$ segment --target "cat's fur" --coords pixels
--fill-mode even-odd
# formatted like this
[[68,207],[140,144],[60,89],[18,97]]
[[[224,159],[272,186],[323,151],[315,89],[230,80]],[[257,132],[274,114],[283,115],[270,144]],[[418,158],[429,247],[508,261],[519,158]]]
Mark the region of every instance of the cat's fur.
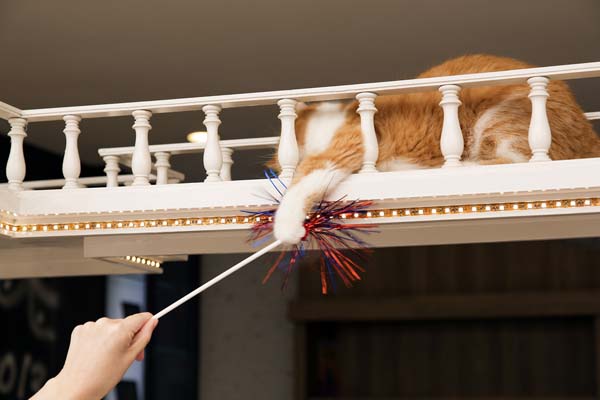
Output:
[[[313,203],[323,197],[328,189],[335,186],[349,175],[361,169],[364,153],[359,116],[356,112],[358,103],[322,103],[300,107],[295,127],[300,154],[300,160],[291,186],[283,198],[275,218],[274,235],[285,243],[298,243],[305,234],[303,223],[306,213]],[[472,164],[491,164],[525,162],[532,156],[527,140],[532,106],[528,97],[531,88],[526,84],[505,86],[488,86],[463,89],[460,94],[459,119],[465,143],[462,161]],[[388,171],[440,167],[444,161],[440,148],[443,114],[440,106],[441,94],[434,91],[378,97],[375,102],[378,111],[375,115],[375,125],[379,146],[378,171]],[[554,160],[594,157],[600,156],[600,141],[567,85],[560,81],[551,81],[548,87],[547,113],[552,133],[552,144],[548,155]],[[420,78],[527,68],[533,67],[519,60],[487,55],[470,55],[449,60],[421,74]]]

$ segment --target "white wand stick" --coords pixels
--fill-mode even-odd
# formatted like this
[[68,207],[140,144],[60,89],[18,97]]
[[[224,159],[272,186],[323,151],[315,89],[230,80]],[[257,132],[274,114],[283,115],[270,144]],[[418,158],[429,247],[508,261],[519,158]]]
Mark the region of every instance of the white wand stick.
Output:
[[199,287],[154,315],[153,318],[158,319],[162,317],[171,311],[217,283],[253,261],[281,244],[281,241],[277,240],[253,254],[210,280]]

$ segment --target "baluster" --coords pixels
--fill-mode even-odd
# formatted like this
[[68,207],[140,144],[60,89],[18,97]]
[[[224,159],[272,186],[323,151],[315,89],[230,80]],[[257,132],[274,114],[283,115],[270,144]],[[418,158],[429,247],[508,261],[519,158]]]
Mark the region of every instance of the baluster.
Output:
[[359,102],[359,106],[356,112],[360,115],[361,123],[361,128],[364,147],[363,165],[359,173],[370,173],[377,172],[376,165],[379,153],[378,142],[374,125],[374,116],[377,111],[374,102],[377,95],[373,93],[366,92],[364,93],[360,93],[355,97]]
[[443,109],[443,125],[441,135],[440,147],[445,160],[443,167],[454,167],[462,165],[461,159],[464,148],[464,140],[460,125],[458,114],[458,107],[462,104],[458,96],[461,89],[458,85],[445,85],[438,88],[442,95],[442,99],[439,104]]
[[529,162],[549,161],[551,160],[548,154],[549,149],[551,145],[551,131],[548,120],[546,109],[546,102],[549,95],[547,89],[549,79],[544,77],[533,77],[527,81],[531,89],[529,96],[532,104],[532,111],[528,135],[528,140],[532,155]]
[[207,129],[207,140],[203,156],[203,160],[207,175],[205,182],[216,182],[221,181],[220,174],[223,162],[219,139],[218,129],[221,122],[219,118],[220,106],[212,105],[207,105],[202,108],[205,114],[204,124]]
[[299,153],[295,131],[295,120],[297,116],[295,111],[297,102],[292,99],[283,99],[278,101],[280,112],[278,116],[281,122],[281,135],[278,150],[278,159],[281,169],[280,178],[292,180],[299,159]]
[[79,124],[81,117],[74,115],[67,115],[62,118],[65,122],[65,128],[63,131],[65,135],[66,142],[65,151],[63,159],[62,170],[65,182],[63,189],[67,189],[80,188],[78,181],[80,175],[81,167],[80,159],[78,149],[78,137],[80,133]]
[[107,178],[107,182],[106,187],[119,187],[118,179],[118,175],[120,171],[119,162],[119,157],[114,155],[110,155],[102,157],[105,163],[104,173],[105,171]]
[[152,162],[149,147],[148,134],[151,127],[149,120],[152,115],[151,112],[144,110],[137,110],[132,113],[135,120],[135,122],[132,127],[135,131],[136,135],[135,144],[131,163],[131,167],[134,177],[133,186],[150,185],[149,178],[152,166]]
[[156,160],[155,165],[157,172],[156,185],[163,185],[168,184],[168,171],[171,166],[169,162],[170,157],[170,153],[166,152],[159,152],[155,153]]
[[221,148],[222,156],[223,161],[222,166],[220,173],[221,180],[226,181],[231,181],[231,169],[234,162],[232,157],[234,150],[231,148]]
[[8,188],[12,190],[23,190],[23,183],[26,173],[26,166],[23,149],[24,138],[27,136],[25,130],[27,123],[26,119],[18,118],[12,118],[8,120],[11,127],[10,131],[8,132],[11,142],[11,146],[6,169],[6,174],[8,181]]

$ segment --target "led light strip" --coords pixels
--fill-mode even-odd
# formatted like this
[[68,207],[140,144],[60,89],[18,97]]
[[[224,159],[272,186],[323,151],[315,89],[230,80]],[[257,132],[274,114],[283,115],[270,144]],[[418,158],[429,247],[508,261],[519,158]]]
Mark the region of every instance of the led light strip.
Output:
[[[248,225],[266,218],[271,219],[271,217],[251,217],[246,216],[219,216],[196,218],[137,219],[131,220],[98,221],[66,223],[34,224],[13,224],[0,221],[0,232],[6,234],[40,232],[48,233],[70,231],[89,231],[130,229],[143,230],[161,228],[226,225]],[[395,218],[458,214],[467,214],[516,211],[524,211],[548,209],[561,209],[600,206],[600,198],[578,198],[572,199],[525,202],[517,202],[451,205],[443,206],[402,208],[376,209],[350,214],[341,214],[342,219],[358,220],[374,218]]]
[[135,256],[127,256],[120,259],[123,260],[131,264],[138,265],[144,265],[152,267],[159,268],[161,267],[161,262],[157,260],[150,259],[150,258]]

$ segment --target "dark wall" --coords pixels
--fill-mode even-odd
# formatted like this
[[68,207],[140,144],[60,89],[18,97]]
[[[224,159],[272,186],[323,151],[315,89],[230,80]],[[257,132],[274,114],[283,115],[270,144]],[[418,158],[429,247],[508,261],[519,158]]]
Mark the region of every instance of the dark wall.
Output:
[[[50,377],[58,373],[64,362],[72,329],[79,324],[102,317],[105,312],[105,277],[78,277],[72,278],[10,280],[0,280],[0,342],[0,400],[19,400],[28,398]],[[26,145],[24,150],[27,161],[27,180],[62,178],[61,166],[62,161],[59,157],[38,148]],[[0,182],[6,182],[4,171],[10,148],[10,140],[2,132],[0,127]],[[81,172],[91,174],[102,173],[96,169],[83,166]]]
[[[105,277],[100,277],[14,280],[0,280],[0,322],[0,354],[0,400],[19,400],[28,398],[50,377],[58,373],[63,364],[68,348],[71,330],[77,325],[90,320],[95,320],[105,315]],[[189,399],[196,398],[198,391],[198,299],[194,299],[167,316],[160,324],[147,351],[146,366],[147,398],[151,400],[167,398],[175,394],[175,398]],[[198,286],[199,278],[199,257],[192,257],[188,262],[163,263],[165,274],[158,276],[150,276],[147,281],[148,289],[147,309],[156,312]],[[25,143],[24,150],[27,166],[26,180],[53,179],[62,178],[62,158]],[[7,131],[6,123],[0,123],[0,182],[6,182],[4,171],[10,149],[10,140],[3,132]],[[103,175],[102,168],[82,165],[82,176]]]
[[79,277],[75,278],[10,280],[0,280],[0,369],[0,400],[19,400],[29,398],[46,380],[59,372],[66,356],[72,329],[77,325],[90,320],[96,320],[104,315],[105,299],[105,279],[101,277]]
[[[200,296],[184,304],[161,319],[152,339],[152,343],[147,350],[146,367],[146,387],[145,391],[147,400],[178,399],[196,399],[198,395],[198,348],[200,327],[198,321]],[[196,288],[199,284],[199,273],[200,257],[194,255],[186,262],[172,262],[163,264],[164,274],[157,276],[153,275],[147,277],[147,301],[148,309],[157,312]]]
[[[597,344],[600,334],[597,315],[589,311],[591,299],[597,298],[600,287],[597,240],[555,241],[410,247],[376,250],[361,281],[349,290],[339,284],[336,293],[325,297],[321,296],[319,273],[309,268],[300,269],[300,299],[320,299],[322,311],[329,301],[336,301],[338,313],[330,312],[327,320],[306,323],[305,342],[299,347],[306,350],[306,366],[297,368],[296,375],[308,398],[547,398],[597,398],[600,352]],[[534,294],[542,298],[556,298],[555,304],[547,306],[556,311],[568,303],[568,296],[575,293],[589,293],[587,300],[581,301],[577,313],[549,315],[527,296],[519,298],[517,308],[527,311],[527,315],[503,311],[510,299],[523,294]],[[341,312],[363,311],[368,306],[359,304],[361,299],[382,312],[391,299],[401,300],[410,311],[387,316],[384,320],[354,320],[350,317],[339,318]],[[472,304],[480,305],[485,312],[485,317],[467,312]],[[431,301],[427,310],[418,307],[419,298]]]
[[[89,2],[20,0],[0,2],[0,44],[5,62],[0,63],[1,100],[22,108],[50,107],[187,97],[382,81],[409,78],[448,58],[468,53],[482,52],[514,57],[539,65],[556,65],[600,60],[600,3],[596,0],[452,0],[376,0],[368,1],[326,0],[283,1],[278,0],[172,1],[142,0]],[[91,119],[81,121],[81,157],[91,163],[101,163],[97,148],[134,145],[133,117]],[[279,131],[277,106],[222,110],[221,139],[277,135]],[[150,144],[183,142],[187,133],[202,128],[203,112],[153,115]],[[64,148],[61,136],[64,122],[32,123],[28,140],[58,153]],[[600,111],[600,79],[584,79],[572,85],[585,111]],[[232,173],[237,177],[261,177],[263,153],[236,154]],[[193,180],[204,179],[202,156],[174,156],[171,163]]]

